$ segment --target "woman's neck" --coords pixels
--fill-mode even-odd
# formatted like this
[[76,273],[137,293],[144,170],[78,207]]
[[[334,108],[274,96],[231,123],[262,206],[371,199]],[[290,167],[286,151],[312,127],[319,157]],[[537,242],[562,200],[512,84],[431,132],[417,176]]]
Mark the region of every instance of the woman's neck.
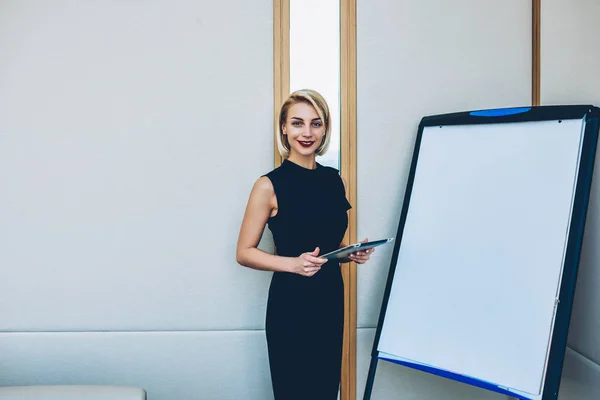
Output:
[[308,169],[313,170],[317,168],[316,158],[314,154],[310,156],[301,156],[294,153],[292,153],[288,158],[289,161],[302,167]]

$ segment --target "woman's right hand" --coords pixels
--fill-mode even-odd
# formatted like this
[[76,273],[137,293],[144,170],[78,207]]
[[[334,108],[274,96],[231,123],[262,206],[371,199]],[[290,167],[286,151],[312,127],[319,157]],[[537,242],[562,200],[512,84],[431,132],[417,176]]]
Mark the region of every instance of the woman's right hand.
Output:
[[307,277],[311,277],[315,274],[320,270],[322,265],[328,261],[327,259],[317,257],[319,253],[320,249],[318,247],[312,252],[308,252],[304,253],[297,257],[293,259],[292,268],[292,272]]

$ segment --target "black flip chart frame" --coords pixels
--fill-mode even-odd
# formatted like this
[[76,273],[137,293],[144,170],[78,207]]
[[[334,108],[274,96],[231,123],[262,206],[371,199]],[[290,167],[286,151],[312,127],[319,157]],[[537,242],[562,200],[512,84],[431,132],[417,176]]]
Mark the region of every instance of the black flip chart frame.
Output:
[[[578,119],[583,119],[585,123],[572,213],[558,301],[542,395],[542,400],[556,400],[558,396],[566,347],[584,232],[600,126],[600,109],[591,105],[560,105],[480,110],[438,115],[424,117],[419,124],[416,140],[395,242],[372,350],[369,370],[363,399],[367,400],[371,398],[379,356],[378,347],[392,286],[411,198],[411,193],[419,158],[419,151],[424,129],[428,127],[456,125],[495,124],[504,124],[534,121],[556,121]],[[475,386],[516,397],[510,392],[475,379],[466,379],[461,375],[407,363],[396,363]]]

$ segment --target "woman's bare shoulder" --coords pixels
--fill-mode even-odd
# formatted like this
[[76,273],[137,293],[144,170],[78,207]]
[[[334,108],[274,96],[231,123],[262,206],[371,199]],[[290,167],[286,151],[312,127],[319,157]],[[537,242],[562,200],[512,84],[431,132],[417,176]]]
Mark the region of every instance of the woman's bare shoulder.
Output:
[[271,180],[266,176],[260,176],[262,177],[258,178],[254,184],[254,190],[263,194],[274,194],[274,188]]

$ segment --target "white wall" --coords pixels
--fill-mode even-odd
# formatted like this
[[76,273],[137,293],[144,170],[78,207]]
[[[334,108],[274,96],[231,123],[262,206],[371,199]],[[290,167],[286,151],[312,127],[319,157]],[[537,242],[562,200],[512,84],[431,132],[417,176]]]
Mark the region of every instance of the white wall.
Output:
[[265,302],[270,275],[239,267],[235,260],[235,244],[246,200],[254,181],[272,167],[272,2],[164,1],[60,1],[10,0],[0,4],[0,149],[0,385],[74,383],[126,384],[147,388],[150,399],[243,398],[266,399],[271,395],[263,327]]
[[[145,387],[151,399],[235,398],[266,399],[271,397],[263,329],[265,300],[270,274],[239,268],[234,259],[235,241],[247,196],[254,180],[272,167],[272,3],[192,1],[76,1],[6,0],[0,4],[0,54],[9,55],[0,62],[0,304],[0,385],[84,383],[124,384]],[[451,4],[440,0],[358,0],[358,176],[359,238],[395,235],[417,123],[423,115],[468,109],[522,105],[530,103],[531,6],[528,1],[514,0],[495,3],[460,0]],[[593,0],[543,1],[542,30],[542,104],[600,102],[599,59],[596,49],[598,4]],[[600,307],[598,257],[598,190],[595,184],[575,305],[561,398],[584,400],[598,391],[600,348],[598,340]],[[374,399],[401,393],[406,399],[504,399],[499,395],[382,362],[378,369]],[[357,395],[361,397],[392,247],[378,251],[370,265],[359,268]],[[271,248],[268,232],[263,247]]]
[[[596,0],[544,0],[542,8],[541,41],[541,104],[591,104],[600,107],[600,53],[598,43],[600,36],[600,26],[597,21],[600,16],[600,3]],[[596,161],[589,208],[573,312],[569,337],[569,347],[591,361],[587,367],[595,371],[596,380],[600,382],[600,249],[598,245],[600,237],[600,163]]]
[[[388,0],[358,0],[358,192],[358,238],[395,237],[418,124],[424,115],[495,107],[531,105],[531,33],[532,7],[530,1],[512,0],[502,2],[417,0],[399,2]],[[544,81],[560,80],[565,72],[556,68],[570,68],[579,77],[570,85],[569,100],[600,91],[598,86],[582,89],[585,78],[599,71],[597,53],[592,55],[598,31],[591,22],[598,12],[589,7],[594,0],[575,2],[586,9],[574,14],[580,17],[587,13],[590,23],[575,35],[582,21],[574,20],[563,26],[547,19],[550,12],[558,20],[566,13],[558,8],[576,8],[571,2],[543,2],[543,7],[555,7],[552,11],[545,10],[542,19],[543,32],[542,95],[545,101],[550,91],[563,93],[563,86],[552,89]],[[400,397],[404,399],[505,399],[505,396],[380,361],[375,380],[373,400]],[[393,246],[376,251],[371,264],[358,267],[357,397],[362,399],[371,352]],[[567,357],[560,398],[582,400],[596,392],[593,386],[600,378],[600,373],[589,369],[590,363],[570,349]],[[587,340],[580,339],[581,346],[596,347],[599,329],[595,325],[586,327]],[[587,272],[591,281],[583,291],[598,294],[598,274]],[[572,33],[555,49],[549,45],[550,35],[559,36],[568,30]],[[589,309],[579,300],[578,319],[594,311],[597,319],[600,309]],[[583,61],[592,59],[596,62],[583,67]],[[589,244],[586,258],[593,257]],[[586,55],[573,49],[587,49]],[[575,45],[572,35],[580,39]],[[546,64],[554,64],[553,70]]]

